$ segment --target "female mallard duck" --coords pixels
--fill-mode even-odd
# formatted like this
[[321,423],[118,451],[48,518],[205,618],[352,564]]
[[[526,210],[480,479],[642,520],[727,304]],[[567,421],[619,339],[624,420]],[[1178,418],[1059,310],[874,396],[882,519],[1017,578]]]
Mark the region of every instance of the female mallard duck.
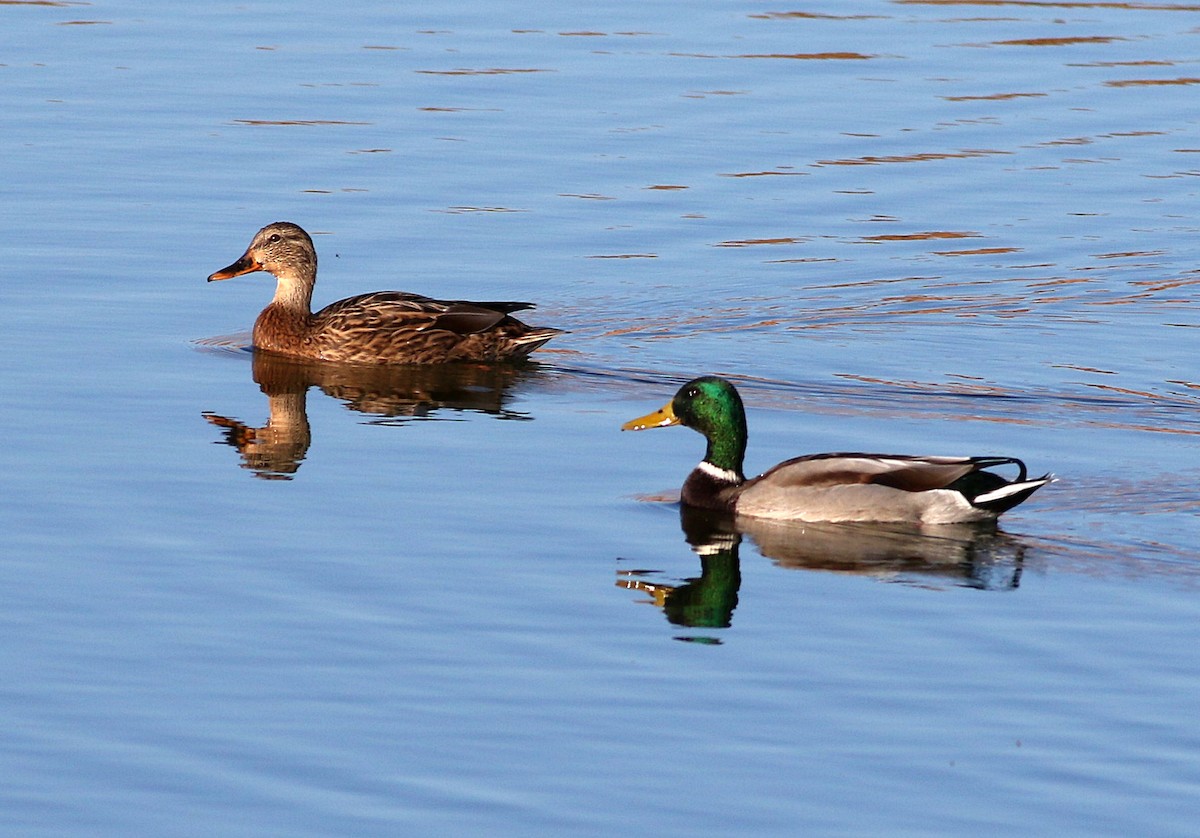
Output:
[[[739,394],[729,381],[710,376],[689,381],[662,409],[624,424],[622,430],[637,430],[681,424],[702,433],[708,440],[706,456],[684,482],[680,499],[686,505],[752,517],[811,521],[901,522],[939,524],[993,520],[1054,479],[1050,474],[1028,480],[1025,465],[1016,458],[882,455],[855,453],[814,454],[788,460],[748,481],[742,473],[747,437],[745,413]],[[984,469],[1013,464],[1020,472],[1012,481]]]
[[524,357],[562,331],[554,328],[533,328],[510,316],[510,312],[533,308],[533,303],[442,301],[404,292],[374,292],[337,301],[313,315],[310,305],[317,272],[317,255],[311,238],[300,226],[287,222],[275,222],[258,231],[244,254],[234,263],[208,276],[209,281],[226,279],[257,271],[268,271],[278,280],[274,299],[257,318],[252,335],[255,348],[308,359],[371,364],[428,364],[455,361],[500,361]]

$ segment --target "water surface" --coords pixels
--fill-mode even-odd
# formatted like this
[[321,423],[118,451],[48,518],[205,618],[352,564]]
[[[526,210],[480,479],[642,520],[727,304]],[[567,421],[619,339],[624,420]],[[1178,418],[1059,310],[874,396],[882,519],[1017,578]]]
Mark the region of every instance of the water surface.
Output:
[[[3,831],[24,835],[658,834],[1191,834],[1197,802],[1198,437],[1195,315],[1200,7],[1190,3],[848,2],[780,9],[735,3],[533,4],[209,4],[177,9],[132,2],[0,4],[7,41],[0,62],[5,187],[4,474],[2,588]],[[1015,455],[1061,478],[986,532],[807,527],[735,532],[685,519],[670,499],[703,448],[692,432],[617,432],[702,372],[732,376],[750,407],[749,472],[804,452],[848,449]],[[369,374],[258,360],[238,347],[271,289],[263,274],[209,286],[203,278],[241,253],[256,228],[286,218],[312,231],[322,260],[317,303],[388,287],[453,298],[536,300],[529,321],[569,329],[522,367]]]

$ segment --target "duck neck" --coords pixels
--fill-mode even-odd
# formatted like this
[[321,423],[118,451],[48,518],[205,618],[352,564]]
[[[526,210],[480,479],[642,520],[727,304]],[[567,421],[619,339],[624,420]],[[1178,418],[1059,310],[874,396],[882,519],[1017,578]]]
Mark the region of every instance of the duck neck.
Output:
[[707,436],[707,450],[700,467],[709,473],[714,478],[735,485],[744,483],[743,463],[746,446],[746,433],[744,425],[722,428]]
[[311,300],[314,284],[311,277],[306,277],[289,274],[282,274],[277,277],[277,288],[271,305],[307,316],[311,314]]
[[681,490],[681,500],[684,505],[719,511],[732,511],[738,491],[745,481],[739,469],[724,468],[711,463],[711,453],[694,468],[685,481]]
[[277,281],[277,285],[273,304],[282,308],[302,314],[307,317],[311,314],[311,299],[317,276],[317,257],[314,249],[309,247],[276,265],[273,271]]

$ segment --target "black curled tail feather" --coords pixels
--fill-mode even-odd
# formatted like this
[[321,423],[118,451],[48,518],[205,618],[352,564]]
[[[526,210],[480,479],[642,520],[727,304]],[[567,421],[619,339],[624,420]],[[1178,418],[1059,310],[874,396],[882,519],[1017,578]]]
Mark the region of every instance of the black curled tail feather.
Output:
[[1019,471],[1018,475],[1012,480],[1006,482],[1020,483],[1024,482],[1028,479],[1027,474],[1027,468],[1024,462],[1017,458],[1011,457],[991,456],[973,457],[972,461],[979,470],[991,468],[996,466],[1011,465],[1015,465]]
[[[958,479],[947,488],[960,492],[972,506],[998,515],[1016,506],[1054,478],[1049,474],[1030,480],[1025,462],[1013,457],[978,457],[973,459],[976,470]],[[986,469],[1013,464],[1018,468],[1018,475],[1011,480]]]

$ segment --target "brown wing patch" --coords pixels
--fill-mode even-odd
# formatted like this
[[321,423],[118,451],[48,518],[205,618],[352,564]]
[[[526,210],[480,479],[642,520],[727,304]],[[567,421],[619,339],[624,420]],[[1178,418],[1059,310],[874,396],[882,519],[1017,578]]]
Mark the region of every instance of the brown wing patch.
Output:
[[958,466],[920,464],[922,465],[891,471],[874,476],[869,482],[911,492],[919,492],[945,488],[955,481],[973,470],[973,466],[969,464]]
[[798,488],[816,488],[840,485],[875,484],[912,492],[918,492],[944,488],[977,468],[972,460],[952,458],[926,458],[889,455],[855,454],[819,454],[792,459],[779,464],[758,478],[779,487]]
[[434,317],[431,328],[441,329],[464,335],[482,332],[498,324],[505,316],[504,312],[479,307],[460,304],[454,304],[446,311]]

